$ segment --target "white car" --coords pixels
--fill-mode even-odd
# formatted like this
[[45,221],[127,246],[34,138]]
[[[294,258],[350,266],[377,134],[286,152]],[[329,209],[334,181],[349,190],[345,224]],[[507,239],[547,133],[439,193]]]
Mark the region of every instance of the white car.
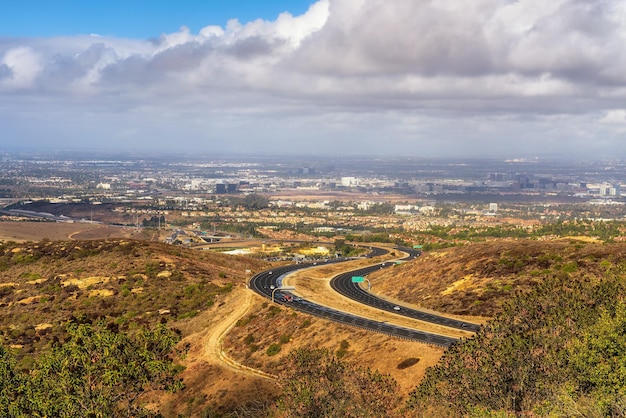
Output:
[[400,311],[401,308],[398,306],[394,306],[393,309],[397,311]]

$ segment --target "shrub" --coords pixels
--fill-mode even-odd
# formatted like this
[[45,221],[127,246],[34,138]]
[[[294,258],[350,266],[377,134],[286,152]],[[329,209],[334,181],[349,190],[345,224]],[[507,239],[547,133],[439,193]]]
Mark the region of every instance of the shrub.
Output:
[[281,351],[281,348],[280,344],[274,343],[273,343],[267,348],[266,353],[269,356],[273,356],[277,354]]

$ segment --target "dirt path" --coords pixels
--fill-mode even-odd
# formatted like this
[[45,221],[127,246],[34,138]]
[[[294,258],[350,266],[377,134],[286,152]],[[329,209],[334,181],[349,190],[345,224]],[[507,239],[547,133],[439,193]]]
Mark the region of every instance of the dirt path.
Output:
[[205,353],[206,358],[214,362],[223,364],[238,372],[269,379],[275,380],[276,376],[243,365],[228,357],[223,350],[223,338],[247,312],[251,305],[254,294],[250,289],[237,289],[235,293],[228,303],[219,309],[225,313],[223,317],[211,328],[204,340]]

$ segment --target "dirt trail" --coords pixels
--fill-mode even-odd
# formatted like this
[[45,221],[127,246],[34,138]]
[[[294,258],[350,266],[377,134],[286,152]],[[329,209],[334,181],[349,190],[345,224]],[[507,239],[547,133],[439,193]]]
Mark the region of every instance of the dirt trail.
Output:
[[211,328],[205,337],[204,343],[206,359],[216,363],[221,363],[238,372],[246,374],[275,380],[276,376],[243,365],[228,357],[223,350],[223,338],[247,312],[251,305],[254,294],[250,289],[237,289],[228,303],[220,308],[220,312],[224,312],[224,316]]

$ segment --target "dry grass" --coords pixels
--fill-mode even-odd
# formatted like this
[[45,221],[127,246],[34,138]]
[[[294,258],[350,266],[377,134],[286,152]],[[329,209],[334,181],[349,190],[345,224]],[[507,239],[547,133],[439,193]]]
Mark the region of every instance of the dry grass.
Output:
[[92,224],[72,223],[36,222],[0,222],[0,242],[5,241],[23,242],[30,241],[39,241],[45,238],[52,240],[66,240],[84,234],[91,235],[95,238],[109,238],[114,236],[123,237],[128,235],[122,228],[112,227],[104,227],[101,225]]
[[515,240],[502,240],[483,243],[476,243],[427,253],[413,262],[400,265],[370,275],[374,292],[423,307],[457,315],[481,317],[491,317],[500,311],[503,302],[516,292],[523,292],[549,275],[565,274],[568,270],[575,270],[582,274],[601,274],[604,270],[601,264],[604,259],[618,264],[626,260],[626,243],[607,244],[570,239],[553,241]]
[[[184,338],[181,344],[190,344],[183,377],[188,388],[177,395],[164,395],[155,401],[167,417],[178,414],[199,415],[209,404],[220,412],[260,396],[271,399],[281,391],[275,382],[224,364],[217,354],[219,338],[233,321],[243,314],[237,325],[223,336],[224,351],[229,358],[246,366],[276,375],[284,366],[285,355],[295,348],[326,348],[349,361],[389,374],[399,382],[403,396],[415,388],[429,366],[437,364],[443,349],[341,325],[274,305],[244,288],[250,273],[269,268],[270,264],[248,258],[188,250],[161,244],[125,241],[68,241],[16,244],[4,247],[4,257],[21,262],[4,264],[0,273],[0,302],[3,306],[1,329],[7,344],[22,350],[45,350],[45,344],[32,344],[30,338],[42,341],[57,332],[69,315],[79,312],[116,318],[134,312],[133,322],[168,320],[171,326],[180,329]],[[451,317],[466,314],[465,320],[482,320],[498,311],[500,304],[515,291],[522,291],[540,280],[543,274],[559,274],[575,265],[580,274],[594,274],[602,270],[602,260],[611,259],[614,264],[626,259],[626,244],[600,244],[565,240],[556,242],[529,242],[501,241],[469,245],[426,254],[415,261],[396,266],[371,275],[373,291],[388,299],[448,313]],[[376,319],[459,336],[467,334],[405,319],[391,313],[382,313],[347,300],[331,291],[328,284],[330,278],[341,271],[383,260],[383,258],[333,266],[323,265],[293,274],[286,283],[294,284],[301,295],[336,308],[348,310]],[[157,303],[170,294],[201,281],[217,286],[233,285],[232,292],[216,294],[213,304],[202,309],[194,316],[177,320],[174,313],[177,308],[159,303],[149,306],[142,303],[157,289],[154,299]],[[269,356],[266,349],[272,344],[280,344],[281,350],[277,355]],[[121,296],[124,283],[128,289],[127,296]]]
[[[277,308],[266,301],[258,297],[246,319],[240,326],[234,327],[225,339],[225,349],[228,355],[248,366],[261,369],[266,372],[276,374],[284,369],[285,356],[292,350],[300,348],[325,348],[335,353],[339,351],[343,340],[349,345],[342,357],[346,360],[393,376],[398,382],[404,395],[408,394],[422,378],[427,367],[435,365],[443,352],[442,348],[421,344],[338,324],[333,322],[293,311],[284,307]],[[281,343],[281,350],[278,355],[268,356],[265,351],[273,343]],[[408,358],[417,358],[420,362],[410,367],[402,369],[397,367]],[[253,336],[254,340],[253,344],[245,344],[249,335]]]

